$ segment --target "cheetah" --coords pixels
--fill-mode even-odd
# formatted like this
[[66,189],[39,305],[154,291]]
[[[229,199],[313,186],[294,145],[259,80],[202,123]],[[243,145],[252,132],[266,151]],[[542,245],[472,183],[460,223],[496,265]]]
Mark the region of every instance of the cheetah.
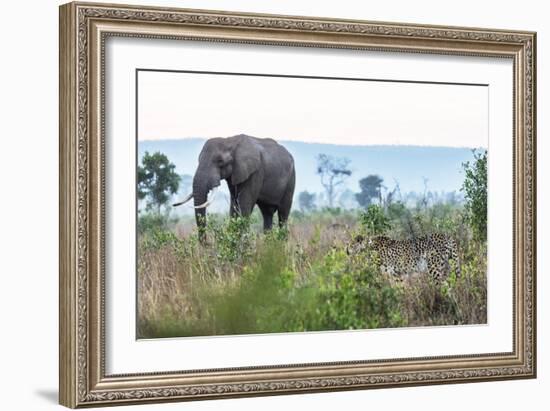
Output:
[[355,237],[354,241],[348,249],[348,253],[358,253],[369,249],[377,253],[376,261],[382,272],[399,279],[411,274],[427,272],[438,283],[448,277],[453,266],[456,276],[460,276],[460,267],[458,259],[458,248],[456,240],[447,234],[435,233],[424,236],[405,240],[395,240],[385,236],[379,236],[368,238],[360,235]]

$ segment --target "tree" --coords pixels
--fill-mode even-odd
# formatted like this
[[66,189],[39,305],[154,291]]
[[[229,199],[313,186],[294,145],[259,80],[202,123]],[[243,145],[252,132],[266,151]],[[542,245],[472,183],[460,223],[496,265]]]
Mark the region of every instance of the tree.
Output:
[[169,161],[165,154],[158,152],[151,154],[146,151],[141,161],[143,165],[138,165],[137,176],[137,193],[139,200],[147,199],[147,209],[156,208],[156,211],[159,215],[161,206],[169,200],[171,195],[176,193],[179,187],[180,177],[175,171],[175,165]]
[[356,194],[356,199],[359,204],[364,208],[366,208],[373,203],[376,198],[381,206],[382,200],[382,192],[381,192],[383,180],[380,176],[376,175],[368,175],[367,177],[363,178],[359,181],[360,192]]
[[473,149],[474,162],[467,162],[462,165],[465,172],[465,179],[463,183],[462,190],[465,195],[465,208],[468,220],[473,231],[474,238],[481,241],[486,241],[487,237],[487,149],[480,153]]
[[298,198],[300,209],[303,211],[311,211],[315,209],[315,195],[314,193],[310,193],[307,191],[303,191],[299,194]]
[[317,173],[321,178],[321,183],[323,186],[327,195],[328,205],[331,209],[333,207],[335,199],[341,186],[352,173],[349,167],[351,161],[347,158],[337,158],[324,154],[320,154],[317,158]]

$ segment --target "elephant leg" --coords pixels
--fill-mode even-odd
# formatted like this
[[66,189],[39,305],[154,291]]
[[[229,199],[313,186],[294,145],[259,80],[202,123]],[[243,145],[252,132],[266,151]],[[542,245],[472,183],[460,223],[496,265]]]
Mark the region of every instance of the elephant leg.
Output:
[[236,197],[235,204],[236,215],[246,217],[250,216],[255,205],[256,200],[255,196],[251,195],[248,191],[244,191],[237,194],[239,195]]
[[278,215],[278,221],[281,228],[285,226],[289,216],[291,210],[294,191],[295,182],[293,177],[289,184],[289,186],[282,199],[277,211]]
[[229,211],[230,217],[235,217],[241,214],[238,207],[236,193],[234,189],[230,188],[230,209]]
[[232,217],[235,217],[239,215],[236,199],[235,200],[232,196],[231,200],[230,209],[229,213],[231,218]]
[[278,223],[280,228],[282,228],[286,225],[289,215],[289,209],[284,209],[279,208],[278,211]]
[[273,218],[274,213],[277,209],[273,206],[261,203],[257,203],[261,211],[263,217],[264,225],[263,227],[265,232],[272,228]]
[[238,187],[233,185],[229,186],[230,196],[230,209],[229,211],[230,217],[245,216],[249,216],[251,213],[254,206],[253,195],[251,195],[250,190],[246,186],[246,184],[243,184]]
[[235,197],[233,209],[235,210],[235,215],[239,216],[248,217],[252,212],[254,207],[257,203],[261,187],[263,177],[261,173],[254,173],[248,180],[241,184],[235,186]]

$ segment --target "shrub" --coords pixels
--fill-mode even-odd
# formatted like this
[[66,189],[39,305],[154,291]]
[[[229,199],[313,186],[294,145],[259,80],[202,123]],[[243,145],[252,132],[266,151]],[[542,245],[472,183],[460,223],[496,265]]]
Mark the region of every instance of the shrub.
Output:
[[365,231],[369,235],[378,235],[382,234],[387,231],[391,227],[389,218],[384,214],[384,210],[380,206],[374,205],[369,205],[366,211],[361,213],[359,218],[362,225]]
[[464,163],[463,166],[465,173],[465,178],[462,189],[464,191],[466,200],[465,209],[475,238],[480,241],[486,241],[487,237],[487,149],[480,152],[474,151],[474,159],[473,163],[469,162]]
[[141,235],[145,234],[145,233],[157,230],[166,230],[168,227],[168,219],[165,215],[158,213],[145,213],[140,215],[139,215],[137,223],[138,233]]
[[404,325],[404,320],[400,312],[399,296],[400,290],[391,286],[387,278],[381,275],[377,268],[372,264],[372,258],[359,255],[350,259],[343,250],[333,250],[324,260],[318,269],[320,297],[318,312],[320,322],[316,328],[321,329],[358,329],[394,327]]
[[293,290],[296,276],[289,266],[289,257],[285,250],[284,243],[273,237],[267,237],[257,251],[251,264],[244,268],[241,279],[235,283],[231,289],[216,289],[210,292],[207,298],[211,304],[213,327],[217,334],[235,334],[273,332],[293,331],[297,329],[294,309],[288,309],[297,302],[294,298],[295,294]]
[[213,220],[209,220],[207,226],[207,231],[211,232],[215,242],[214,246],[218,257],[223,260],[234,262],[250,255],[254,238],[254,234],[251,229],[251,219],[244,217],[236,217],[228,219],[221,223],[217,223]]

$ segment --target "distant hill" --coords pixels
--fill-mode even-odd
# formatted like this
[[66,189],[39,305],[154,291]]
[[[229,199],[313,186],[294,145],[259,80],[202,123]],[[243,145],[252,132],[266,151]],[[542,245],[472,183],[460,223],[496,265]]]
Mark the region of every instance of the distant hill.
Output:
[[[318,193],[323,191],[319,177],[316,173],[316,157],[322,153],[337,157],[348,157],[351,161],[352,174],[346,183],[346,189],[355,192],[359,191],[358,180],[370,174],[379,174],[384,180],[384,185],[392,190],[397,180],[402,193],[413,191],[424,192],[424,178],[427,178],[427,190],[438,192],[451,192],[460,190],[464,176],[462,169],[462,163],[473,159],[472,149],[466,148],[411,146],[358,146],[323,144],[279,140],[279,143],[286,147],[294,158],[297,172],[296,195],[303,190]],[[159,151],[165,154],[176,166],[178,174],[194,174],[197,164],[197,158],[206,139],[191,138],[176,140],[154,140],[138,141],[138,157],[141,158],[145,151],[153,152]]]

